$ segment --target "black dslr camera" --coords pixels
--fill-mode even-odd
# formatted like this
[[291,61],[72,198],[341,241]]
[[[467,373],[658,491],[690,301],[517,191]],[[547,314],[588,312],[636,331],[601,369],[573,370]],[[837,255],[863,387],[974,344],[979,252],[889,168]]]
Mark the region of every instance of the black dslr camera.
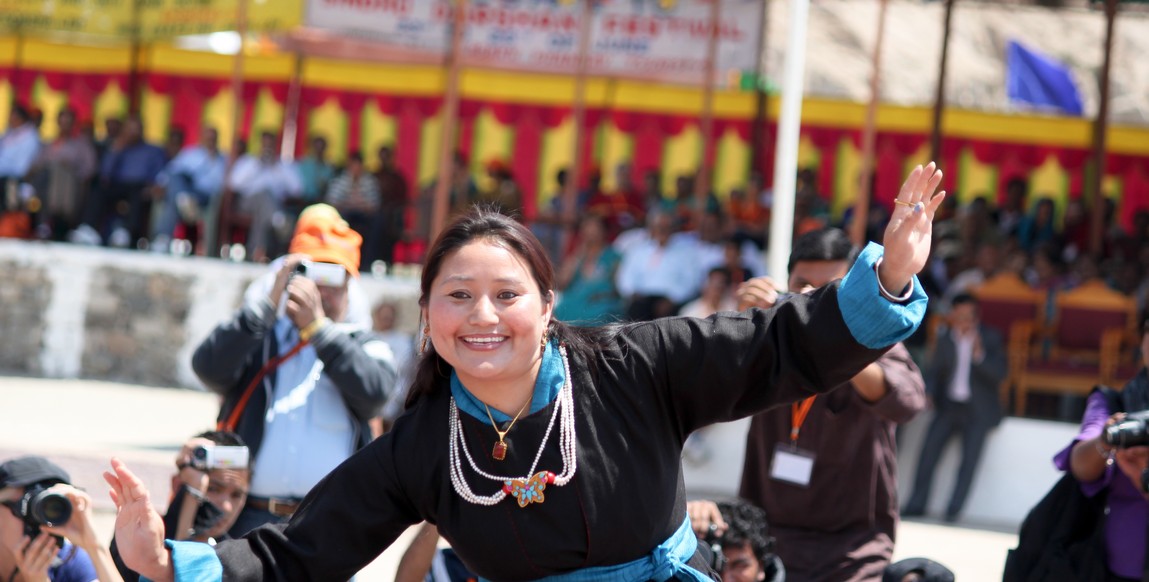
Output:
[[722,538],[717,532],[717,525],[712,523],[702,541],[705,543],[709,550],[710,556],[710,566],[715,572],[720,573],[724,572],[726,565],[726,560],[722,544]]
[[[24,495],[20,499],[8,504],[15,515],[24,521],[24,533],[30,538],[34,538],[40,534],[41,526],[57,526],[65,524],[71,517],[73,510],[72,503],[65,495],[48,490],[54,483],[38,483],[26,486]],[[63,538],[56,536],[57,546],[63,547]]]
[[1122,449],[1132,447],[1149,445],[1149,410],[1127,414],[1124,420],[1106,428],[1103,434],[1103,439],[1106,444]]

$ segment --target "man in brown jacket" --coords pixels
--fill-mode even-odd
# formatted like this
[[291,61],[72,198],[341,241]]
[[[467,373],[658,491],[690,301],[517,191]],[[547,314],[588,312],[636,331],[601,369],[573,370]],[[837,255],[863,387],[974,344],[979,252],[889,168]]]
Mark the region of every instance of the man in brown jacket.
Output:
[[[895,428],[923,410],[926,404],[923,377],[904,346],[899,343],[845,386],[804,402],[764,412],[752,418],[739,496],[765,509],[777,549],[791,582],[879,580],[893,553],[898,514]],[[799,293],[839,279],[847,273],[857,251],[843,231],[835,229],[823,229],[803,235],[795,242],[789,262],[788,293]],[[742,309],[752,305],[767,307],[785,299],[786,292],[768,278],[755,278],[738,290]]]

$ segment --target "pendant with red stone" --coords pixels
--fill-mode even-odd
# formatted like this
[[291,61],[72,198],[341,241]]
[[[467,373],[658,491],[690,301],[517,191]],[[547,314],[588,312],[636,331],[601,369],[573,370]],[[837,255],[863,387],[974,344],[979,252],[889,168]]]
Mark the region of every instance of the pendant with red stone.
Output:
[[492,458],[497,461],[501,461],[505,459],[508,448],[507,442],[500,440],[494,444],[492,451]]

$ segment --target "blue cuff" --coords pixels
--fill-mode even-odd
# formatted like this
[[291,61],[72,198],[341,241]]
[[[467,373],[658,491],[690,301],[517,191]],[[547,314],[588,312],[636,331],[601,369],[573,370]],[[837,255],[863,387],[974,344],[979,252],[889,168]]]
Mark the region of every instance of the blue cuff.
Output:
[[[213,547],[206,543],[198,542],[165,540],[165,546],[171,550],[171,558],[174,570],[174,581],[179,582],[221,582],[223,577],[222,565]],[[141,576],[143,582],[152,582]]]
[[[856,341],[872,349],[882,349],[908,338],[921,323],[924,317],[928,300],[916,275],[913,280],[913,289],[909,299],[903,303],[891,302],[880,295],[877,275],[874,266],[883,253],[883,247],[871,242],[861,253],[841,283],[838,295],[839,307],[846,325]],[[899,293],[903,290],[888,290],[892,293]]]

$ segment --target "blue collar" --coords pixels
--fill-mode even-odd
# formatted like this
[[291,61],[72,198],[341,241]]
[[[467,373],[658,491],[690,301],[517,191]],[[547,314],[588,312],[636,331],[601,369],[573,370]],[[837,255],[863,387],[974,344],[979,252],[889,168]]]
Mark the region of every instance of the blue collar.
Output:
[[[565,381],[565,369],[555,340],[549,341],[542,359],[532,397],[529,414],[542,410],[556,399]],[[478,399],[462,384],[454,370],[452,370],[450,380],[451,392],[460,410],[482,421],[489,421],[484,403]],[[500,423],[511,420],[511,416],[492,408],[490,412],[495,421]]]

